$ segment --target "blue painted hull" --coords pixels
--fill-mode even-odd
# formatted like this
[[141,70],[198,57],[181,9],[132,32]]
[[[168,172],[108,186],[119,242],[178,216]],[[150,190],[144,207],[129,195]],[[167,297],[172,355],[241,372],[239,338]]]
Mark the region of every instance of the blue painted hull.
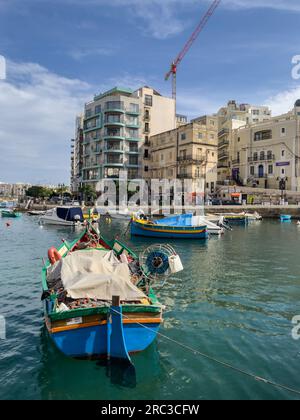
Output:
[[292,216],[288,215],[281,215],[280,218],[281,222],[290,222],[292,220]]
[[131,224],[131,236],[139,236],[156,238],[173,239],[200,239],[204,240],[208,238],[208,234],[206,229],[192,228],[188,228],[184,227],[180,228],[177,228],[169,226],[164,227],[159,225],[148,226],[143,226],[137,223],[133,222]]
[[[93,357],[103,357],[107,356],[107,325],[101,325],[49,334],[58,349],[67,356],[78,358]],[[154,324],[145,324],[145,328],[138,324],[123,324],[125,341],[128,353],[132,353],[141,352],[151,345],[156,338],[160,325],[156,323]]]

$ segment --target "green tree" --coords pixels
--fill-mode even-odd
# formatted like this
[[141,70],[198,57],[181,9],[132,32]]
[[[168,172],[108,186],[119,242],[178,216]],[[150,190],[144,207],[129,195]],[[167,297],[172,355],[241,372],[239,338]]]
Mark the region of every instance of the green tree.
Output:
[[45,187],[39,186],[32,186],[26,191],[26,195],[27,197],[38,198],[43,198],[41,199],[49,198],[53,192],[51,189]]
[[83,195],[84,201],[94,200],[97,198],[97,194],[95,190],[92,186],[88,185],[85,185],[80,188],[80,191]]

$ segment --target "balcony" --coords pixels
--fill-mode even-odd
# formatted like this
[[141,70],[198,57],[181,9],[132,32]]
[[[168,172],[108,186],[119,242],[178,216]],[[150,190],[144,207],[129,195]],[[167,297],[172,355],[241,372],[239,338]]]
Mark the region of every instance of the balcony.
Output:
[[120,147],[110,147],[108,148],[107,148],[103,151],[106,153],[112,153],[123,154],[124,152],[124,150]]
[[140,111],[136,109],[127,109],[126,112],[129,116],[130,115],[139,116],[140,115]]
[[145,141],[144,145],[147,147],[151,147],[151,142],[149,141]]
[[104,139],[105,141],[110,140],[124,141],[125,139],[126,138],[122,135],[123,133],[119,132],[121,133],[106,132],[104,136]]
[[109,120],[111,119],[105,119],[104,124],[105,127],[109,126],[124,127],[125,127],[125,123],[124,120],[120,119],[112,120],[114,119]]
[[126,141],[133,142],[137,142],[141,141],[141,138],[137,137],[126,137]]
[[93,118],[101,116],[101,111],[97,113],[94,113],[96,112],[89,114],[85,114],[84,122],[85,121],[87,121]]
[[236,160],[232,160],[232,165],[239,165],[240,163],[240,159],[234,159]]
[[219,143],[218,145],[219,149],[220,149],[224,147],[225,147],[229,146],[229,142],[228,140],[224,140],[220,142]]
[[224,151],[218,154],[218,159],[221,160],[228,159],[229,157],[229,155],[228,151]]
[[126,152],[129,154],[139,154],[139,152],[138,148],[131,148]]
[[177,159],[178,162],[182,163],[191,164],[189,163],[198,164],[202,164],[205,160],[205,158],[204,157],[200,157],[189,155],[185,156],[179,156]]
[[110,157],[108,156],[106,157],[104,165],[107,166],[123,166],[124,164],[123,157],[118,158],[114,156]]
[[229,134],[230,130],[229,132],[229,129],[226,128],[222,129],[220,132],[219,130],[218,137],[220,138],[224,136]]
[[249,157],[248,160],[249,163],[263,162],[270,161],[274,161],[275,159],[275,155],[273,154],[271,155],[265,155],[264,157],[260,156],[254,157]]
[[113,103],[107,103],[104,110],[105,113],[115,112],[116,113],[120,113],[124,114],[125,112],[125,108],[123,103],[115,103],[111,102]]

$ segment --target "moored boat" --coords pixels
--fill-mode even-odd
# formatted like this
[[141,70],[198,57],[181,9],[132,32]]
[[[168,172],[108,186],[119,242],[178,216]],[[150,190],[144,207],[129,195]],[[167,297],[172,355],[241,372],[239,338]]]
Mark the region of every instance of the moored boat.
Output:
[[46,211],[37,211],[31,210],[33,211],[29,211],[26,213],[30,216],[42,216],[46,214]]
[[290,222],[292,220],[292,216],[290,215],[280,215],[280,218],[281,222]]
[[70,226],[70,227],[82,224],[84,221],[83,213],[81,207],[56,207],[46,212],[45,215],[41,216],[39,220],[41,225],[53,225],[66,226]]
[[149,220],[145,217],[141,218],[134,216],[131,221],[131,235],[136,236],[141,236],[158,238],[179,239],[208,239],[207,224],[193,225],[193,214],[184,214],[186,215],[181,215],[169,217],[159,220]]
[[7,218],[19,218],[21,217],[21,213],[17,212],[14,210],[1,210],[1,216]]
[[72,243],[65,242],[57,249],[51,248],[48,253],[49,260],[42,269],[43,298],[45,305],[45,315],[47,328],[51,337],[58,349],[68,356],[81,358],[86,357],[110,357],[130,360],[129,354],[145,350],[155,339],[161,323],[163,307],[158,301],[151,287],[151,277],[157,275],[166,275],[170,272],[176,272],[172,263],[177,257],[175,251],[169,247],[165,249],[159,248],[146,254],[144,267],[140,262],[138,256],[126,246],[117,240],[112,243],[105,241],[93,227],[89,225],[81,235]]

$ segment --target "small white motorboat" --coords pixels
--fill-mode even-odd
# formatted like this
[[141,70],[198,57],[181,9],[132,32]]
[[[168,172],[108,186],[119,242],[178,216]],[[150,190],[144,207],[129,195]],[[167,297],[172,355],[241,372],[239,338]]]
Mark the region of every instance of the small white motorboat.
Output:
[[68,226],[72,227],[75,226],[82,225],[84,221],[83,213],[81,207],[57,207],[47,211],[44,215],[40,217],[39,221],[41,225],[49,225]]
[[211,221],[205,216],[194,216],[193,219],[193,225],[198,225],[205,224],[207,227],[207,232],[211,235],[220,235],[224,234],[225,231],[224,228]]
[[261,221],[263,219],[261,215],[260,214],[256,212],[252,213],[249,213],[245,212],[244,214],[248,219],[250,221]]

